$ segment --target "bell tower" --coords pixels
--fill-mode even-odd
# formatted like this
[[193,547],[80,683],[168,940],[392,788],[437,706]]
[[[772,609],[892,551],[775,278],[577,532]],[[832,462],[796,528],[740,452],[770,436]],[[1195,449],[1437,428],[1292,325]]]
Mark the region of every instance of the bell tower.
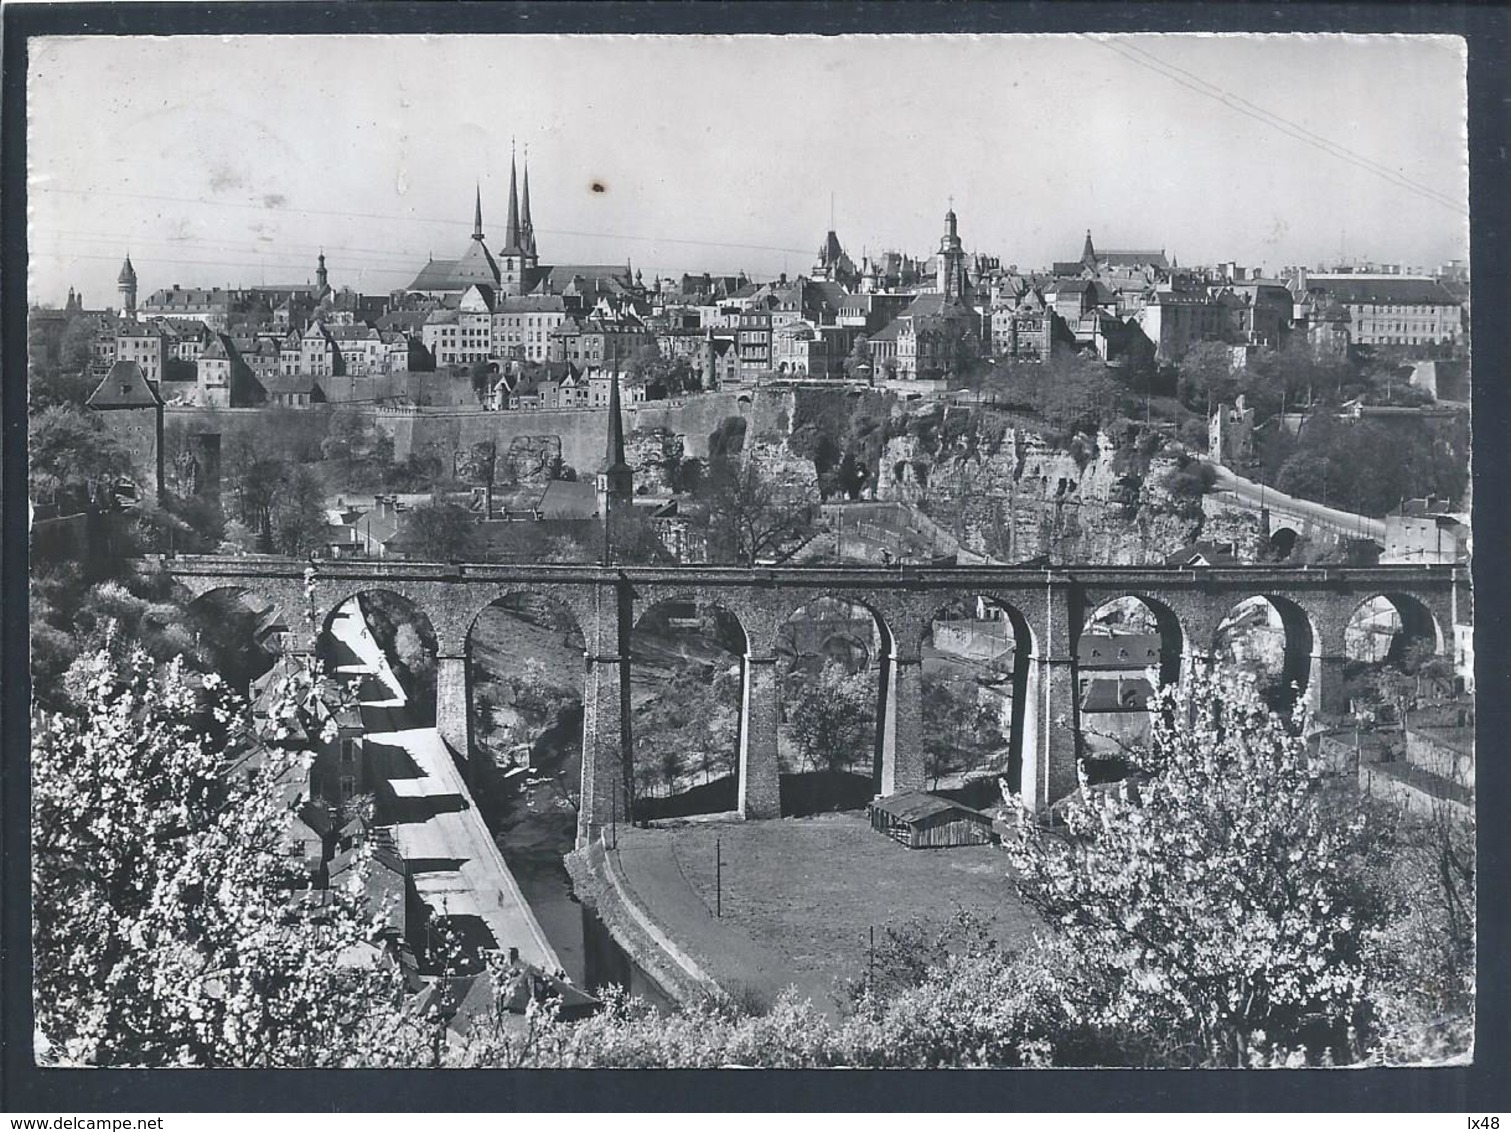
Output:
[[120,312],[122,317],[135,320],[136,316],[137,292],[137,276],[128,253],[118,276],[118,290],[120,297]]

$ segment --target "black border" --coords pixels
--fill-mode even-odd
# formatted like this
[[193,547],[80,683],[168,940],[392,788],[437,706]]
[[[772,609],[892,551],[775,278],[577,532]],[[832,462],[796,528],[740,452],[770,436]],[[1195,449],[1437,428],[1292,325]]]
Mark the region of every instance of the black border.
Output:
[[[0,781],[4,858],[0,905],[0,990],[3,994],[0,1112],[271,1111],[925,1111],[1380,1111],[1507,1112],[1511,1105],[1507,962],[1507,802],[1508,666],[1506,444],[1511,437],[1506,324],[1511,191],[1506,144],[1511,137],[1511,15],[1501,6],[1423,4],[963,3],[772,3],[453,3],[8,4],[3,8],[3,116],[0,120],[3,351],[0,564],[3,568]],[[51,34],[606,33],[871,33],[1136,31],[1440,33],[1468,39],[1475,344],[1474,449],[1478,717],[1487,757],[1478,763],[1480,826],[1479,1002],[1475,1064],[1466,1068],[1294,1072],[989,1071],[985,1072],[461,1071],[40,1071],[31,1065],[29,969],[27,513],[25,497],[26,337],[25,63],[28,37]],[[942,114],[971,93],[965,88],[939,95]]]

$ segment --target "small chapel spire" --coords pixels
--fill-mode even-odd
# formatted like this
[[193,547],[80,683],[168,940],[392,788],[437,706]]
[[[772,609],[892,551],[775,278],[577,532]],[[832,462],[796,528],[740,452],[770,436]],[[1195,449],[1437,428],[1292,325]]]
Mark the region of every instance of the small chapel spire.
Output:
[[476,187],[473,239],[480,242],[484,240],[484,236],[482,224],[480,188],[480,182]]

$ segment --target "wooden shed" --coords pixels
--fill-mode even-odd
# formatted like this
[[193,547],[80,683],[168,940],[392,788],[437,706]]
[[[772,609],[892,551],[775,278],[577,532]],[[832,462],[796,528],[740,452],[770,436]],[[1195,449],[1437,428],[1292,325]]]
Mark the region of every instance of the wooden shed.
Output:
[[909,848],[938,848],[990,843],[994,837],[991,818],[982,812],[922,791],[909,791],[872,800],[868,810],[873,829],[886,834]]

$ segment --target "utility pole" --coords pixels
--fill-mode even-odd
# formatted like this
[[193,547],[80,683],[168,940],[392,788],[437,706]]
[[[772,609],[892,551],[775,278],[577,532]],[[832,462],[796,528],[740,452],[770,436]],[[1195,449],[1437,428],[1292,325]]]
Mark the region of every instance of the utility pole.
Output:
[[722,861],[721,838],[716,837],[716,918],[722,918]]

